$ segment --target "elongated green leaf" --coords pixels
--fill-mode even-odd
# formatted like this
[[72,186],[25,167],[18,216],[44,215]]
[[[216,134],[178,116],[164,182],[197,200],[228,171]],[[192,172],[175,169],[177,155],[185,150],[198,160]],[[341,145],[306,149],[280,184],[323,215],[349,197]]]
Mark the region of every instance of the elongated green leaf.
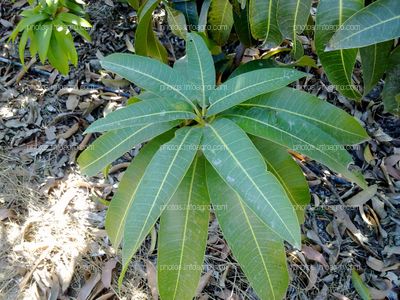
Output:
[[168,5],[164,5],[167,12],[168,18],[168,24],[172,32],[176,35],[181,38],[185,38],[185,37],[187,33],[187,27],[185,17],[181,12],[174,9]]
[[85,19],[70,13],[63,12],[59,14],[58,13],[57,18],[63,22],[75,25],[80,27],[84,27],[89,28],[93,26],[86,20]]
[[208,14],[211,3],[211,0],[204,0],[202,4],[199,18],[198,23],[198,32],[204,32],[206,31],[207,21]]
[[273,91],[283,87],[296,80],[305,76],[306,74],[295,70],[280,68],[271,68],[269,69],[261,69],[238,75],[222,84],[214,91],[210,94],[210,102],[211,104],[207,112],[208,116],[218,113],[258,95]]
[[296,212],[299,223],[304,223],[304,215],[305,207],[310,203],[310,194],[308,184],[301,169],[288,152],[286,147],[281,146],[268,140],[256,137],[252,137],[251,140],[262,155],[266,162],[268,170],[276,177],[284,188]]
[[70,72],[69,71],[68,57],[66,52],[57,41],[56,37],[53,34],[50,41],[50,45],[47,56],[49,61],[51,65],[57,69],[61,74],[66,75]]
[[400,116],[400,47],[398,47],[394,50],[393,50],[390,56],[386,78],[384,87],[382,93],[383,102],[384,102],[385,111],[395,114]]
[[177,122],[166,122],[164,123],[152,123],[145,125],[134,126],[105,133],[94,142],[79,156],[78,161],[81,172],[89,176],[93,176],[103,169],[112,162],[134,147],[134,146],[147,141],[155,137],[177,125]]
[[297,42],[296,36],[304,31],[305,26],[307,23],[310,12],[311,4],[311,0],[278,0],[277,11],[277,19],[279,20],[278,25],[280,30],[284,37],[289,38],[293,43],[293,48],[297,48],[296,44]]
[[203,267],[204,257],[206,246],[208,230],[209,212],[209,198],[206,184],[205,169],[205,158],[200,152],[195,158],[191,167],[164,211],[161,216],[160,224],[157,268],[158,268],[158,283],[161,299],[193,300]]
[[176,100],[168,100],[160,101],[157,99],[149,100],[136,103],[110,113],[106,117],[97,120],[86,129],[85,133],[96,132],[100,132],[131,127],[136,125],[140,125],[152,123],[157,123],[181,119],[194,119],[196,116],[191,111],[190,107],[186,104]]
[[29,17],[24,18],[18,23],[16,27],[11,34],[10,37],[10,38],[13,42],[18,35],[18,33],[25,29],[26,29],[30,28],[28,27],[34,24],[47,19],[48,17],[48,15],[40,13],[36,14],[35,14]]
[[391,50],[393,45],[393,41],[384,42],[361,48],[360,53],[362,64],[363,75],[364,85],[364,95],[368,94],[383,76],[384,72],[385,73]]
[[188,23],[192,26],[197,26],[199,17],[198,16],[197,8],[197,4],[195,0],[187,0],[183,1],[179,0],[173,0],[172,3],[173,8],[183,13]]
[[160,147],[149,164],[137,188],[133,201],[129,210],[124,228],[122,256],[123,260],[123,269],[118,283],[121,283],[128,266],[129,262],[159,217],[173,195],[190,166],[197,151],[202,133],[202,129],[196,127],[186,128],[178,129],[174,138],[169,142]]
[[207,124],[204,129],[203,146],[203,151],[207,159],[213,166],[220,175],[243,199],[250,208],[268,225],[272,228],[277,235],[298,247],[300,244],[300,234],[299,225],[292,206],[284,190],[278,181],[271,173],[267,171],[266,165],[261,155],[244,132],[236,125],[231,121],[227,119],[218,119],[211,124]]
[[35,34],[35,32],[31,29],[27,29],[28,33],[28,36],[30,41],[29,45],[29,49],[31,57],[35,57],[38,51],[38,45],[37,40]]
[[217,44],[222,45],[226,43],[229,37],[233,24],[233,17],[232,6],[229,0],[211,0],[210,10],[208,16],[208,22],[211,26],[209,32],[212,38]]
[[56,38],[57,41],[64,51],[66,52],[67,56],[72,63],[76,66],[78,61],[78,57],[73,40],[73,38],[67,27],[63,26],[62,27],[62,23],[57,23],[57,21],[55,21],[56,25],[55,29],[53,33]]
[[195,33],[188,34],[187,47],[187,65],[189,80],[194,86],[193,95],[196,98],[199,105],[204,108],[208,105],[208,98],[211,91],[215,89],[215,82],[216,80],[214,64],[211,54],[201,36]]
[[231,117],[240,127],[250,134],[264,138],[303,154],[324,164],[333,170],[341,174],[364,188],[366,184],[361,174],[357,174],[348,170],[349,163],[352,163],[352,158],[340,143],[318,127],[306,121],[302,118],[283,112],[276,113],[276,112],[262,108],[254,107],[247,109],[237,107],[225,113]]
[[277,237],[271,229],[261,222],[255,213],[245,205],[245,203],[235,191],[228,186],[209,164],[207,164],[207,182],[211,200],[220,226],[224,237],[244,272],[260,299],[265,300],[276,299],[282,299],[285,294],[289,279],[286,263],[286,257],[282,241]]
[[19,43],[19,54],[20,60],[22,65],[24,65],[25,61],[25,48],[28,40],[29,34],[28,35],[28,30],[25,30],[21,36]]
[[119,53],[110,55],[101,60],[102,66],[108,70],[112,71],[125,78],[133,82],[143,88],[163,98],[174,98],[188,103],[194,106],[191,99],[191,91],[184,88],[191,85],[180,74],[168,66],[149,58],[136,55]]
[[280,44],[283,39],[280,31],[278,25],[276,15],[278,0],[250,0],[249,4],[250,16],[250,24],[253,37],[259,40],[263,40],[271,46],[276,46]]
[[51,35],[52,35],[52,31],[53,27],[51,22],[46,22],[37,30],[36,31],[36,35],[37,41],[40,46],[38,49],[39,57],[41,62],[43,63],[46,61],[47,53],[47,52],[49,48]]
[[331,38],[327,47],[328,51],[340,49],[358,48],[367,46],[381,42],[391,40],[400,36],[400,6],[398,0],[379,0],[358,11],[342,24],[343,25]]
[[91,42],[91,37],[87,31],[81,27],[77,26],[73,26],[72,29],[77,33],[84,39],[89,42]]
[[160,146],[164,144],[173,138],[173,132],[169,131],[152,140],[143,147],[125,172],[119,184],[119,187],[108,208],[105,223],[105,228],[114,248],[117,249],[122,239],[123,234],[123,230],[127,216],[135,195],[139,183],[148,165],[156,152],[159,150]]
[[353,269],[352,272],[352,277],[351,277],[353,285],[357,292],[360,296],[362,300],[372,300],[371,295],[367,287],[362,280],[362,279],[355,269]]
[[237,2],[238,1],[233,1],[233,13],[234,25],[235,31],[238,36],[240,42],[246,47],[251,47],[255,41],[253,40],[250,26],[249,7],[249,0],[244,0],[245,7],[241,9],[241,3]]
[[369,137],[365,130],[356,119],[337,107],[310,94],[302,91],[290,88],[282,88],[282,89],[253,98],[239,105],[246,108],[254,107],[259,107],[274,111],[277,113],[283,112],[295,116],[303,118],[306,121],[316,125],[327,133],[332,136],[339,142],[346,145],[357,144],[366,141]]
[[363,7],[363,0],[321,0],[318,6],[316,18],[315,40],[316,50],[326,74],[331,83],[335,86],[338,91],[347,97],[358,100],[361,98],[361,95],[353,84],[352,81],[352,74],[357,54],[357,49],[332,51],[333,52],[325,52],[326,45],[334,33],[336,28],[339,28],[344,22],[348,18]]
[[147,56],[157,59],[162,62],[166,63],[168,60],[168,55],[166,50],[156,36],[153,30],[152,19],[152,14],[155,9],[159,4],[161,0],[147,0],[141,7],[138,13],[139,19],[138,25],[136,29],[135,38],[135,50],[136,54],[140,55]]

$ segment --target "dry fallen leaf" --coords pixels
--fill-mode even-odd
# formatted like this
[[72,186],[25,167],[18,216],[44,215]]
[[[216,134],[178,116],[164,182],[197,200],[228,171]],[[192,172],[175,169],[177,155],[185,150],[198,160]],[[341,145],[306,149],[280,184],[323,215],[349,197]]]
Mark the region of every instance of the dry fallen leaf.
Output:
[[303,245],[302,247],[302,251],[306,257],[307,259],[318,262],[319,263],[326,269],[329,269],[329,265],[327,263],[325,259],[321,253],[317,251],[313,248],[309,246]]
[[356,207],[361,206],[363,205],[373,197],[377,192],[377,185],[373,185],[371,186],[352,197],[346,201],[345,202],[346,205],[348,206],[352,206]]
[[86,282],[79,292],[77,299],[78,300],[84,300],[88,299],[92,291],[98,282],[100,281],[101,277],[99,273],[94,273],[96,274],[92,274],[92,275]]
[[159,296],[159,294],[157,282],[157,275],[156,270],[153,264],[148,260],[146,262],[146,271],[148,284],[150,289],[153,300],[158,300]]
[[112,274],[112,272],[115,267],[117,263],[117,261],[115,258],[111,258],[113,259],[108,260],[103,267],[102,270],[101,280],[105,288],[109,288],[111,284]]

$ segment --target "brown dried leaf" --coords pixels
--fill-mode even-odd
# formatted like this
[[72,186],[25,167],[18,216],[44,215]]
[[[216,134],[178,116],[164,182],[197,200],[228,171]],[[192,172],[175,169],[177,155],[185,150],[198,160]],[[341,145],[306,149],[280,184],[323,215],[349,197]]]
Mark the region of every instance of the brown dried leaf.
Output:
[[157,277],[156,270],[153,264],[148,260],[146,260],[146,271],[147,276],[148,284],[149,285],[153,300],[158,300],[159,296],[159,294],[157,282]]
[[103,267],[102,270],[101,280],[105,288],[109,288],[111,284],[112,274],[112,272],[115,267],[117,263],[117,261],[115,258],[111,258],[113,259],[108,260]]
[[92,275],[86,282],[79,292],[77,299],[78,300],[84,300],[88,299],[92,291],[98,282],[100,281],[101,277],[99,273],[94,273],[96,274],[92,274]]
[[327,263],[325,259],[321,253],[317,251],[313,248],[309,246],[303,245],[302,247],[302,251],[306,257],[307,259],[318,262],[319,263],[326,269],[329,269],[329,265]]
[[357,194],[346,201],[345,202],[346,205],[349,206],[354,206],[356,207],[361,206],[363,205],[373,197],[377,192],[377,185],[373,185],[371,186]]

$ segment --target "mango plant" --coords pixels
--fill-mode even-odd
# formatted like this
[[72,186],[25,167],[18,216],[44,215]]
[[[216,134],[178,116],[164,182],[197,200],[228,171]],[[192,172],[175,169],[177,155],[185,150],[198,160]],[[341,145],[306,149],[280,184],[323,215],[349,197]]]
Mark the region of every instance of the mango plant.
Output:
[[78,57],[71,30],[82,36],[85,40],[90,41],[90,36],[85,29],[92,26],[87,20],[83,18],[84,12],[81,1],[69,0],[42,0],[38,1],[30,0],[29,3],[32,8],[23,10],[20,15],[22,18],[10,35],[10,39],[14,42],[18,35],[22,32],[19,42],[19,54],[22,64],[24,64],[25,52],[26,45],[28,45],[32,57],[39,55],[40,61],[44,64],[46,60],[61,73],[66,75],[69,71],[69,61],[76,67],[78,62]]
[[260,299],[278,299],[284,297],[289,281],[283,241],[288,241],[294,248],[301,248],[300,224],[304,217],[304,209],[310,198],[307,184],[300,168],[288,151],[296,151],[320,162],[362,187],[367,186],[361,174],[347,169],[353,160],[343,146],[362,142],[368,139],[368,135],[356,119],[332,105],[307,93],[285,86],[307,75],[294,69],[272,68],[257,70],[239,74],[217,86],[212,57],[202,37],[194,33],[187,33],[187,56],[176,62],[173,68],[156,60],[137,55],[118,53],[105,57],[101,62],[103,67],[133,82],[145,90],[139,97],[140,101],[110,113],[90,125],[85,133],[104,133],[78,157],[78,161],[82,172],[90,176],[95,175],[134,146],[148,141],[129,165],[109,206],[106,219],[106,230],[115,249],[122,243],[122,269],[120,284],[131,260],[160,217],[157,271],[160,296],[164,299],[192,299],[195,295],[205,255],[210,210],[214,213],[232,252]]

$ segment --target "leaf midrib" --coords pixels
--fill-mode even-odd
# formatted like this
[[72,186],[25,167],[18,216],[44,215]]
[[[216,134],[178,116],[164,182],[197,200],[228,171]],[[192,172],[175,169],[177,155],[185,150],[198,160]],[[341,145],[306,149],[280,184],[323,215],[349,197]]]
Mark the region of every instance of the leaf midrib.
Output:
[[382,24],[389,22],[390,22],[396,19],[400,19],[400,16],[395,16],[393,17],[380,22],[373,24],[375,25],[368,26],[363,29],[352,34],[342,39],[342,42],[348,40],[354,36],[360,34],[365,31],[370,29],[371,28],[379,26]]
[[[164,116],[170,114],[178,113],[182,113],[193,114],[194,117],[195,115],[189,111],[177,111],[179,110],[174,111],[170,110],[171,111],[161,112],[151,113],[149,114],[132,117],[116,121],[110,122],[108,123],[95,126],[94,126],[92,130],[97,129],[95,130],[100,130],[105,127],[108,127],[116,123],[123,123],[135,120],[139,120],[143,118],[147,118],[153,116],[157,116],[159,115]],[[120,128],[121,129],[129,127],[132,127],[130,126],[125,126]],[[103,119],[105,120],[108,118],[107,117]],[[141,125],[139,124],[132,124],[135,125]]]
[[191,201],[192,201],[193,189],[194,182],[196,169],[197,167],[198,158],[196,155],[193,165],[192,177],[191,178],[190,185],[188,193],[188,199],[187,203],[188,203],[185,216],[185,221],[182,240],[182,244],[180,253],[181,253],[179,261],[178,273],[175,286],[173,298],[171,299],[176,299],[176,295],[178,290],[180,274],[181,274],[181,264],[182,266],[184,248],[186,240],[186,233],[189,216],[189,209]]
[[[261,120],[242,115],[234,114],[230,114],[231,116],[248,119],[275,129],[288,135],[299,141],[303,142],[308,145],[312,147],[310,148],[317,150],[317,151],[333,160],[333,161],[339,165],[341,165],[342,164],[335,159],[335,158],[330,156],[329,154],[322,151],[317,147],[314,147],[314,145],[302,139],[297,136],[290,133],[278,127],[274,126],[269,123],[261,121]],[[281,143],[274,141],[276,143],[287,148],[289,148],[287,146]]]
[[282,111],[303,118],[308,119],[335,129],[351,135],[365,139],[366,139],[366,137],[356,134],[346,130],[341,127],[336,127],[328,123],[323,122],[319,119],[314,118],[310,116],[304,115],[301,114],[293,111],[287,110],[283,108],[273,106],[269,106],[265,104],[256,104],[246,103],[242,103],[238,105],[240,106],[251,107],[255,107],[266,108],[278,111]]
[[143,127],[134,132],[115,146],[114,146],[108,151],[99,157],[93,160],[92,161],[92,162],[86,165],[81,168],[82,171],[87,169],[89,167],[94,164],[108,154],[131,138],[137,134],[138,134],[150,126],[154,125],[154,123],[149,123],[151,124],[146,125]]
[[[279,77],[275,78],[267,80],[250,85],[248,85],[245,87],[239,90],[235,90],[235,91],[220,98],[214,102],[212,102],[208,110],[211,110],[212,107],[218,103],[222,101],[226,98],[244,91],[250,89],[251,89],[259,85],[261,85],[274,81],[280,80],[285,77]],[[228,82],[227,82],[223,85],[227,85]],[[220,90],[221,90],[221,88],[217,89]],[[217,91],[216,89],[215,91]]]
[[[296,241],[296,240],[289,229],[286,224],[277,212],[263,192],[259,189],[258,185],[253,181],[253,179],[247,172],[240,162],[232,152],[228,146],[218,133],[213,127],[213,126],[209,124],[208,126],[209,126],[216,136],[221,143],[235,161],[245,174],[252,184],[262,196],[266,201],[269,206],[270,206],[272,210],[281,222],[293,240],[291,241]],[[278,237],[282,235],[278,233],[274,230],[278,235]]]
[[184,94],[173,86],[161,80],[156,77],[150,75],[131,68],[128,68],[123,65],[114,63],[110,61],[103,61],[105,62],[112,65],[126,70],[130,72],[135,72],[145,77],[151,78],[151,79],[164,85],[168,87],[180,95],[185,99],[184,101],[191,105],[193,107],[195,107],[191,100]]
[[[156,202],[159,196],[161,191],[166,183],[166,179],[175,163],[176,160],[179,155],[178,155],[182,150],[182,146],[185,142],[192,131],[188,130],[178,147],[179,150],[176,151],[172,160],[168,167],[167,171],[164,176],[162,180],[161,184],[158,190],[150,208],[150,213],[148,213],[140,232],[138,236],[139,238],[142,236],[144,229],[146,226],[151,213],[153,210]],[[141,242],[138,238],[136,242],[134,245],[133,249],[137,249]],[[125,264],[124,269],[126,269],[128,265],[129,259]],[[129,255],[133,257],[133,254]],[[172,197],[172,194],[169,199],[167,201]],[[142,179],[145,176],[143,175]],[[178,186],[180,183],[179,181]],[[139,188],[139,183],[138,186]]]
[[241,199],[239,198],[238,200],[240,204],[240,206],[242,210],[247,223],[249,227],[255,243],[256,245],[257,250],[261,259],[264,269],[268,279],[268,281],[272,295],[273,295],[273,299],[277,299],[276,298],[274,290],[270,276],[265,260],[260,247],[256,236],[254,231],[247,213],[244,207]]

